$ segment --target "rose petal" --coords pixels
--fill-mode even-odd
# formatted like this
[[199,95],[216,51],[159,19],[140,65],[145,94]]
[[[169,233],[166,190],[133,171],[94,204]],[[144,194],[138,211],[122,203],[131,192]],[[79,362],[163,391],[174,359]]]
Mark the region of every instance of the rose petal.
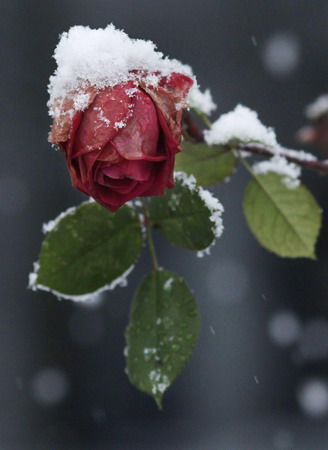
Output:
[[145,91],[153,100],[158,110],[160,110],[167,124],[172,135],[180,142],[181,138],[181,120],[182,110],[186,105],[186,101],[187,95],[193,83],[192,79],[182,74],[174,73],[168,78],[163,78],[158,87],[142,86]]
[[103,174],[104,175],[98,177],[98,183],[102,186],[110,189],[111,190],[115,190],[117,193],[122,194],[127,194],[133,190],[137,185],[138,181],[134,180],[126,179],[119,180],[110,178]]
[[72,126],[74,117],[77,111],[75,109],[75,97],[81,94],[85,96],[85,100],[87,105],[91,104],[95,98],[97,94],[97,89],[92,86],[84,86],[77,90],[70,92],[66,98],[60,102],[57,102],[53,109],[59,111],[58,116],[54,119],[51,131],[48,137],[48,141],[54,144],[67,141],[71,133]]
[[131,103],[131,99],[126,91],[134,86],[131,81],[126,83],[112,87],[108,87],[100,91],[93,102],[84,113],[78,130],[75,137],[73,156],[77,155],[81,155],[95,149],[101,149],[109,142],[113,139],[118,132],[117,124],[121,122],[126,122],[131,114],[131,108],[128,107]]
[[133,160],[141,159],[156,160],[165,159],[165,155],[158,155],[157,146],[159,131],[156,108],[149,96],[139,88],[133,100],[134,104],[132,117],[128,120],[127,125],[118,132],[112,141],[114,146],[122,157],[126,159]]
[[98,160],[101,161],[112,164],[115,164],[123,160],[122,156],[121,156],[111,142],[109,142],[101,151],[98,156]]
[[117,179],[127,178],[139,181],[148,181],[153,166],[153,162],[138,160],[140,161],[136,161],[124,160],[121,162],[107,167],[103,167],[102,170],[103,173],[110,178]]
[[73,185],[113,212],[130,199],[141,196],[163,195],[166,187],[174,186],[173,175],[175,154],[181,149],[179,145],[181,137],[181,112],[185,102],[187,92],[192,84],[192,80],[184,75],[174,74],[168,78],[163,79],[156,88],[142,86],[136,87],[135,82],[130,82],[101,90],[86,110],[73,115],[68,141],[58,143],[65,153]]

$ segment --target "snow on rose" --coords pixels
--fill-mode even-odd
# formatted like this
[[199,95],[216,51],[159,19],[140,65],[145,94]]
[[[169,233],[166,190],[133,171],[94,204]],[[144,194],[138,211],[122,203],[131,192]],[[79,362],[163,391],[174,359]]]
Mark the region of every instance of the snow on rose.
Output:
[[[126,202],[139,196],[145,197],[164,194],[164,190],[174,185],[173,175],[175,156],[180,150],[182,109],[187,106],[187,95],[193,84],[193,78],[181,72],[183,64],[165,59],[153,49],[153,44],[143,41],[127,39],[125,33],[110,26],[103,30],[92,30],[81,27],[73,27],[68,33],[64,33],[55,53],[58,64],[58,68],[50,83],[50,113],[54,118],[49,140],[64,152],[73,185],[110,210],[115,211]],[[116,54],[120,48],[120,57]]]

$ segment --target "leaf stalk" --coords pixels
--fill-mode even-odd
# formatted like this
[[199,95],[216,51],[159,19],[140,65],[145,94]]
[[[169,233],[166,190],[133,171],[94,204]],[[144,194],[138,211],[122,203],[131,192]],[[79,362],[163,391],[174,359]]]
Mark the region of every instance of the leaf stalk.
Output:
[[159,270],[159,266],[158,261],[152,236],[152,230],[150,216],[148,207],[145,198],[140,198],[141,203],[142,205],[145,218],[146,235],[147,235],[148,246],[154,270],[157,271]]

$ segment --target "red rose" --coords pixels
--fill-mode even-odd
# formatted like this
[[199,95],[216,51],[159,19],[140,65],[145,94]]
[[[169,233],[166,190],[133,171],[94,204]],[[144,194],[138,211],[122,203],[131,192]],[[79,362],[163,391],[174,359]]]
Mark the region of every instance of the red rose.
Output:
[[[65,154],[73,185],[78,189],[91,197],[113,212],[129,200],[139,196],[163,195],[165,189],[174,186],[173,175],[175,155],[180,150],[181,130],[181,116],[187,95],[193,81],[185,75],[174,73],[169,77],[163,77],[157,87],[150,87],[141,82],[137,86],[133,80],[100,90],[93,87],[89,87],[69,95],[62,106],[59,118],[55,120],[48,140],[59,146]],[[76,102],[81,93],[89,106],[83,111],[76,111]]]

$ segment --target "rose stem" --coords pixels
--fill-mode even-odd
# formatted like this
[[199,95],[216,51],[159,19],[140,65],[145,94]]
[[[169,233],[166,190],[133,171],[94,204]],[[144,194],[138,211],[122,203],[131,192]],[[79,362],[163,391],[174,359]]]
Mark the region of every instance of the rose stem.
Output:
[[151,257],[153,266],[155,271],[159,270],[159,267],[152,235],[152,230],[150,222],[150,217],[149,212],[145,198],[140,198],[142,206],[144,211],[145,221],[146,231],[148,243],[149,250]]

